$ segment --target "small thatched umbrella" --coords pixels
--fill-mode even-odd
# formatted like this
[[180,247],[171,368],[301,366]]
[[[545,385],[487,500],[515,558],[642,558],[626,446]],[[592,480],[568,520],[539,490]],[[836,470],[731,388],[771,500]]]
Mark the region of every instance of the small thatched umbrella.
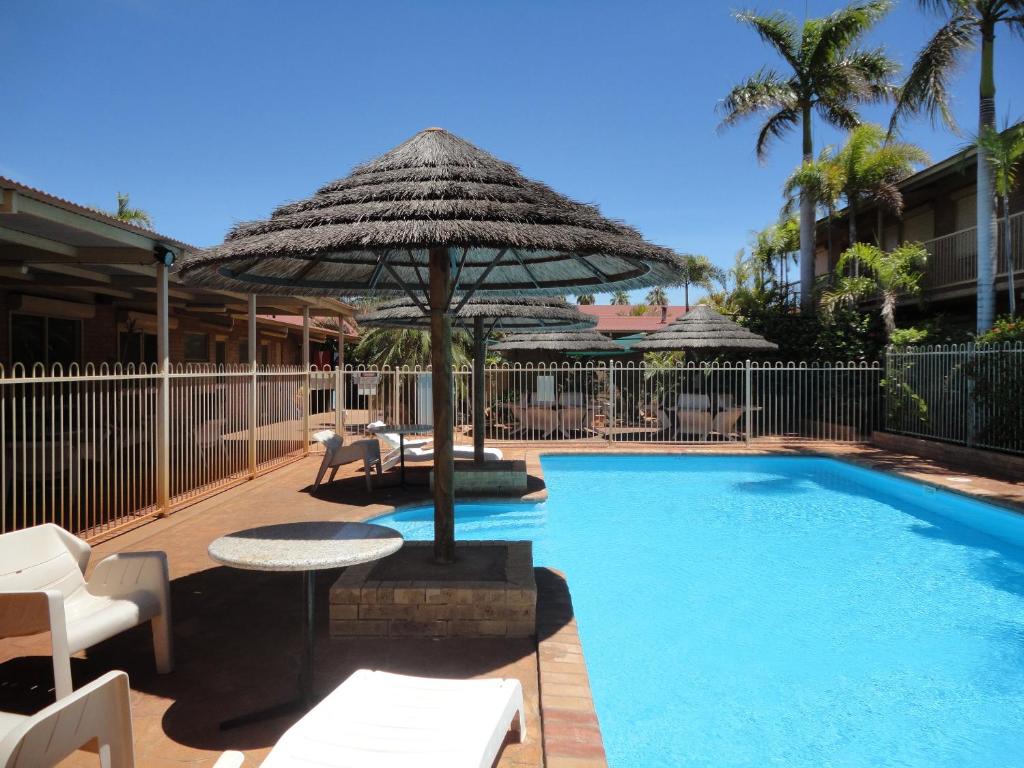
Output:
[[778,346],[717,312],[709,306],[702,304],[695,307],[663,329],[648,336],[633,346],[636,351],[671,351],[702,352],[712,351],[745,352],[765,352],[777,350]]
[[452,134],[437,128],[426,130],[341,179],[324,186],[310,198],[278,207],[269,219],[236,225],[221,245],[183,258],[180,269],[185,281],[239,292],[290,295],[329,295],[383,292],[408,295],[431,319],[435,464],[435,557],[442,562],[454,561],[453,431],[450,316],[476,291],[557,295],[568,292],[605,291],[678,283],[681,262],[670,250],[647,243],[635,229],[603,217],[595,207],[577,203],[520,174],[517,169]]
[[626,353],[625,349],[607,337],[594,330],[523,333],[512,334],[490,346],[492,350],[503,352],[518,350],[534,350],[573,353],[601,352],[610,353]]
[[[585,314],[563,300],[553,299],[503,297],[487,298],[474,297],[469,299],[452,319],[453,323],[473,330],[474,345],[473,412],[474,461],[479,464],[484,461],[484,357],[486,336],[493,330],[512,331],[550,328],[575,329],[596,325],[596,318]],[[392,327],[429,327],[430,319],[412,301],[405,299],[378,305],[373,310],[359,316],[359,321],[362,325]]]

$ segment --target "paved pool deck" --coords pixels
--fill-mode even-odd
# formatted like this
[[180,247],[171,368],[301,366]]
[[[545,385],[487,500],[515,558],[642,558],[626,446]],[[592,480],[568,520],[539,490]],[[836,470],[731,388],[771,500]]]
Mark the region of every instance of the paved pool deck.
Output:
[[[155,675],[148,628],[136,628],[98,646],[72,661],[76,687],[112,669],[126,669],[131,679],[137,765],[143,766],[209,766],[225,748],[246,752],[246,766],[256,766],[294,718],[284,717],[221,734],[219,720],[288,698],[294,690],[301,611],[299,575],[239,571],[217,565],[206,553],[208,543],[224,533],[257,525],[300,520],[364,520],[400,506],[428,501],[427,464],[409,468],[410,489],[397,488],[397,470],[386,472],[380,487],[369,493],[355,464],[342,469],[337,480],[314,496],[309,492],[320,458],[312,455],[96,545],[94,561],[114,552],[156,549],[167,551],[171,569],[177,668],[167,676]],[[327,591],[338,572],[325,572],[317,581],[316,665],[318,690],[328,692],[356,668],[369,667],[405,673],[467,678],[505,676],[521,680],[527,698],[527,743],[505,745],[498,767],[598,768],[606,763],[567,585],[555,570],[538,569],[538,639],[330,640],[327,631]],[[960,467],[862,445],[806,443],[713,444],[698,446],[607,444],[588,442],[498,443],[508,458],[524,458],[530,478],[527,500],[545,496],[540,459],[547,453],[661,453],[825,455],[881,469],[1024,511],[1024,483],[975,474]],[[33,711],[52,701],[52,677],[46,635],[0,641],[0,710]],[[76,754],[65,765],[96,765],[95,755]]]

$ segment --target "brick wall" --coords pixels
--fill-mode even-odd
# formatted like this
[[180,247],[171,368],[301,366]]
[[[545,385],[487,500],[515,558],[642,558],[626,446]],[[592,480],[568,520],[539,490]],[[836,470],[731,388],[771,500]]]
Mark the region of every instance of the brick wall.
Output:
[[[533,568],[531,542],[459,542],[459,548],[507,545],[506,577],[504,581],[400,580],[382,580],[374,576],[375,563],[350,567],[337,579],[330,592],[330,635],[334,638],[370,637],[529,637],[536,633],[536,584]],[[405,542],[403,550],[432,547],[432,542]]]

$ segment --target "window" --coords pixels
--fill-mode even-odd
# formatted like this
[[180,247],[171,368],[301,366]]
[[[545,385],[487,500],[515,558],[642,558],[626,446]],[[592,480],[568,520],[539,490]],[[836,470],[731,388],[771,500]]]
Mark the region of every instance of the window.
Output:
[[184,357],[186,361],[193,362],[209,362],[209,338],[207,334],[197,333],[184,333]]
[[903,242],[924,242],[934,238],[934,211],[930,209],[918,209],[909,213],[904,217],[903,228]]
[[892,223],[885,227],[883,231],[883,249],[886,251],[891,251],[899,245],[899,223]]
[[154,365],[158,362],[157,347],[157,338],[155,334],[147,333],[140,331],[120,331],[118,335],[118,359],[124,366],[130,363],[137,365],[141,364]]
[[977,193],[973,191],[955,198],[955,216],[954,225],[956,231],[972,228],[976,226],[977,218]]
[[48,367],[59,364],[64,367],[81,361],[82,325],[80,320],[20,314],[15,313],[11,315],[10,334],[10,345],[12,363],[22,363],[28,368],[37,363],[42,363]]

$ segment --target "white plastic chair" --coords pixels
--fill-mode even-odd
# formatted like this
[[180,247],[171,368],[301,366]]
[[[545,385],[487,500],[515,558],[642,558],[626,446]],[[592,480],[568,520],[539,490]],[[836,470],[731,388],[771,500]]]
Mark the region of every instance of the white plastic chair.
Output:
[[168,564],[164,552],[129,552],[112,555],[99,562],[87,582],[84,576],[91,553],[91,546],[55,524],[46,524],[0,535],[0,638],[30,635],[50,631],[56,696],[60,699],[72,694],[70,656],[146,621],[151,621],[157,672],[167,673],[173,670],[173,659]]
[[55,765],[75,751],[95,739],[98,743],[100,764],[105,768],[133,768],[134,762],[128,677],[123,671],[112,671],[31,716],[0,712],[0,768],[47,768]]
[[360,669],[297,722],[280,738],[261,768],[399,768],[412,765],[418,768],[491,768],[511,727],[523,741],[526,737],[522,686],[517,679],[453,680],[414,677]]
[[[51,768],[76,750],[85,747],[95,740],[101,768],[134,768],[133,736],[128,676],[122,671],[112,671],[31,716],[0,712],[0,768]],[[242,754],[229,751],[220,757],[212,768],[237,768],[242,765]]]
[[362,459],[363,463],[367,490],[372,490],[372,471],[375,466],[378,476],[383,472],[379,443],[375,440],[369,439],[357,440],[347,445],[343,444],[341,437],[331,430],[323,430],[314,434],[313,439],[322,444],[325,452],[313,488],[315,493],[329,468],[331,472],[328,482],[333,482],[339,467]]

